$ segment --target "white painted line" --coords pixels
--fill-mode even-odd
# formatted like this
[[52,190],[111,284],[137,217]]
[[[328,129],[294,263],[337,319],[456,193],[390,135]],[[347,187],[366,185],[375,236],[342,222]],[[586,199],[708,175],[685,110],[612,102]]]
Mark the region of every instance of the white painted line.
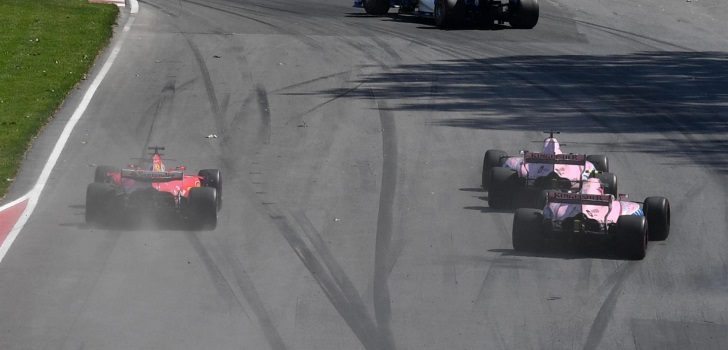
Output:
[[[49,177],[60,156],[63,149],[75,126],[83,115],[95,93],[108,72],[119,53],[124,40],[136,17],[131,16],[128,20],[120,37],[101,69],[84,95],[79,105],[74,112],[65,126],[50,155],[44,166],[40,175],[34,187],[25,195],[20,198],[28,198],[28,203],[24,211],[0,247],[0,261],[1,263],[10,247],[32,214],[39,200],[40,195],[45,187]],[[2,207],[4,208],[18,201],[19,199]]]
[[130,0],[131,9],[130,10],[131,14],[135,14],[138,13],[139,9],[138,1],[136,0]]
[[28,198],[28,192],[20,197],[4,205],[0,206],[0,212],[1,212],[19,203]]

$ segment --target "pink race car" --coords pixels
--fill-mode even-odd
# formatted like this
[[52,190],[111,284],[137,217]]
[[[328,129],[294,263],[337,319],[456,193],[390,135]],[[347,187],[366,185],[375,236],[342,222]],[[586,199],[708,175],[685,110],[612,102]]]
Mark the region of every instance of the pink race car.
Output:
[[150,159],[143,159],[137,164],[132,164],[123,169],[107,166],[98,166],[95,171],[94,182],[88,185],[86,195],[86,222],[98,225],[106,224],[127,214],[151,212],[156,215],[173,214],[194,227],[209,229],[215,228],[217,221],[217,212],[221,206],[222,181],[220,171],[216,169],[208,169],[200,170],[197,175],[185,175],[186,166],[178,166],[171,170],[167,169],[160,152],[165,147],[149,147],[153,152]]
[[538,208],[541,191],[549,189],[570,192],[579,192],[584,181],[594,174],[602,181],[608,193],[617,195],[617,179],[615,175],[609,172],[608,159],[603,155],[564,154],[561,150],[558,140],[553,137],[556,132],[548,131],[549,136],[544,140],[543,152],[522,151],[522,156],[509,156],[502,150],[488,150],[484,155],[482,178],[482,186],[489,191],[488,198],[489,205],[494,208],[511,208],[520,206]]
[[584,184],[581,191],[577,193],[546,191],[543,209],[520,208],[516,210],[513,223],[512,242],[515,250],[535,251],[543,247],[545,241],[551,239],[583,240],[601,238],[614,241],[622,254],[629,259],[644,259],[648,240],[664,240],[668,237],[670,228],[670,203],[665,197],[647,197],[643,203],[628,201],[623,194],[616,198],[610,194],[604,194],[603,184],[597,178],[590,178]]

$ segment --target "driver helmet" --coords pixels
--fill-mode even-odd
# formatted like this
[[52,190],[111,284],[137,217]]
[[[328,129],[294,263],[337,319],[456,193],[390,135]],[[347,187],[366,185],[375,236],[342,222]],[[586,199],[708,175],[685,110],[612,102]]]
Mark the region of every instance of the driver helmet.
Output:
[[162,161],[160,156],[158,154],[154,154],[152,158],[152,163],[150,169],[150,170],[159,172],[163,172],[166,171],[166,168]]
[[604,194],[604,190],[601,182],[598,178],[594,178],[592,177],[587,179],[584,183],[582,187],[581,193],[584,194],[589,194],[602,195]]

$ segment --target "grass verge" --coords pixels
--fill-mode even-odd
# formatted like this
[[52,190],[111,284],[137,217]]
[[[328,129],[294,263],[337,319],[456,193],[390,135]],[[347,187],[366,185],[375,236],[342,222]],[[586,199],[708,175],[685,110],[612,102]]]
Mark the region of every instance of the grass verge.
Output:
[[109,41],[118,12],[116,5],[89,4],[87,0],[1,0],[0,5],[0,198],[2,198],[15,177],[24,154],[31,141],[48,121],[70,91],[86,74],[100,51]]

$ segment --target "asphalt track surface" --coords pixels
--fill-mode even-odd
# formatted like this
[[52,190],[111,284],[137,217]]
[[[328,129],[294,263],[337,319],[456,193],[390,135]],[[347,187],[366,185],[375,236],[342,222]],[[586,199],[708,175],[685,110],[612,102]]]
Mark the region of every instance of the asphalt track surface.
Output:
[[[68,142],[34,213],[0,265],[0,349],[648,349],[728,349],[728,237],[727,233],[728,115],[728,9],[719,1],[541,1],[541,20],[534,30],[435,29],[429,21],[398,17],[368,17],[345,1],[145,0],[117,60]],[[625,261],[603,248],[580,251],[556,247],[540,255],[519,254],[511,246],[512,213],[490,209],[480,185],[480,166],[485,149],[537,149],[547,128],[559,129],[567,151],[608,154],[622,191],[638,201],[649,195],[664,195],[672,201],[672,233],[666,242],[650,244],[644,261]],[[224,204],[215,231],[179,231],[145,220],[126,228],[93,228],[84,223],[84,194],[95,164],[123,164],[143,154],[147,145],[165,145],[169,156],[185,161],[189,169],[220,168],[224,177]],[[74,94],[34,146],[7,200],[22,193],[33,183],[60,128],[77,103],[81,92]]]

